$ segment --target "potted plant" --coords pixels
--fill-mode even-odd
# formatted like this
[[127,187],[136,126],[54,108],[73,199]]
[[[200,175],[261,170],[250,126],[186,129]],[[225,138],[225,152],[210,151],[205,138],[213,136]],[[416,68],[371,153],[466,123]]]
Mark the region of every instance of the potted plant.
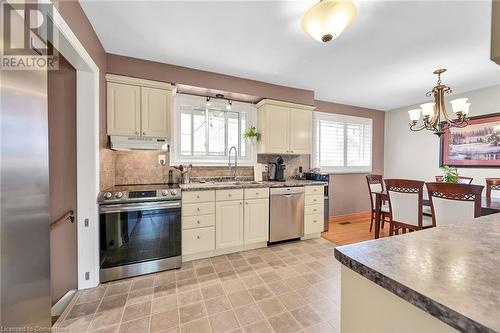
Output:
[[446,183],[458,183],[458,172],[456,168],[455,167],[451,167],[447,165],[446,165],[441,168],[444,174],[443,179],[442,181]]
[[256,141],[260,139],[260,135],[262,135],[258,132],[257,131],[255,126],[252,126],[246,130],[243,134],[243,138],[246,140],[251,140],[255,142]]

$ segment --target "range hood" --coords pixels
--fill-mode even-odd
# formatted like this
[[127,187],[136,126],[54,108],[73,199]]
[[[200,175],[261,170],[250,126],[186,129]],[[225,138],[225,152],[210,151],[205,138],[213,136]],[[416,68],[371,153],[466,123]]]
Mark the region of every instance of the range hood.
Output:
[[124,136],[110,136],[110,143],[111,149],[116,150],[169,150],[169,142],[164,138],[156,138],[138,137],[134,136],[130,137]]

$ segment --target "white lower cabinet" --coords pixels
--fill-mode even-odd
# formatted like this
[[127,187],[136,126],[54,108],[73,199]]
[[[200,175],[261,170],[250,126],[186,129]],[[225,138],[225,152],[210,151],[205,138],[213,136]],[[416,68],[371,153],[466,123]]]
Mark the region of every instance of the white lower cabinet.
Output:
[[269,188],[254,188],[250,189],[210,190],[204,191],[182,192],[182,253],[184,261],[209,257],[222,254],[262,247],[267,245],[269,230]]
[[321,233],[323,230],[323,213],[319,213],[321,214],[317,214],[305,215],[304,231],[304,235],[305,234]]
[[305,188],[304,231],[304,235],[303,239],[319,237],[321,236],[321,232],[323,232],[324,226],[324,200],[323,196],[324,186],[306,186]]
[[244,233],[243,226],[243,201],[224,201],[222,202],[216,202],[216,248],[219,249],[239,246],[243,245],[243,237]]
[[244,244],[250,244],[262,242],[267,242],[269,238],[269,199],[256,199],[245,201],[244,210]]
[[215,250],[215,227],[206,227],[204,228],[198,228],[186,230],[182,230],[182,254],[187,255]]

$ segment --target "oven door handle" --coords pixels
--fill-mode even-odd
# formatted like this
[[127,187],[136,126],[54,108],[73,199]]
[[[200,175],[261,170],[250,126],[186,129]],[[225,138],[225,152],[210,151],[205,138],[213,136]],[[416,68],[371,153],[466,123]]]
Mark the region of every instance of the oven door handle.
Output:
[[180,202],[170,202],[160,203],[154,202],[156,203],[144,203],[122,204],[100,205],[100,213],[114,213],[134,211],[141,211],[163,209],[174,209],[182,207]]

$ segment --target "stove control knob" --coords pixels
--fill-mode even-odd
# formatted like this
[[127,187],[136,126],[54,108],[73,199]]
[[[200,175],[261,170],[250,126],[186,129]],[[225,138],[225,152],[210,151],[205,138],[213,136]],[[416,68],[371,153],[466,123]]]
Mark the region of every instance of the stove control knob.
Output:
[[123,193],[121,192],[116,192],[115,194],[115,198],[120,199],[123,195]]
[[112,193],[108,192],[105,192],[103,196],[104,196],[104,199],[111,199],[112,197]]
[[167,196],[168,195],[168,191],[166,190],[162,190],[162,196]]
[[175,196],[177,193],[177,191],[175,190],[170,190],[170,194],[173,196]]

